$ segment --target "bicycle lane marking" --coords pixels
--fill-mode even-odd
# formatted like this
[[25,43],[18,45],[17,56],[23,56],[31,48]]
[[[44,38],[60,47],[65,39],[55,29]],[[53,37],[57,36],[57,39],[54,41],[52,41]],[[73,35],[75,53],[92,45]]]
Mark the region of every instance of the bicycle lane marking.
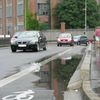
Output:
[[18,79],[32,72],[32,71],[36,72],[40,70],[40,66],[41,66],[45,64],[54,59],[55,59],[60,56],[72,50],[72,48],[68,49],[67,50],[60,53],[51,57],[52,58],[45,59],[47,60],[42,61],[42,63],[33,63],[30,67],[25,69],[18,73],[11,76],[0,81],[0,88]]
[[34,95],[33,95],[35,92],[31,90],[26,90],[28,91],[21,91],[12,93],[14,94],[8,95],[2,98],[2,100],[23,100],[21,99],[26,100],[32,100],[34,97]]

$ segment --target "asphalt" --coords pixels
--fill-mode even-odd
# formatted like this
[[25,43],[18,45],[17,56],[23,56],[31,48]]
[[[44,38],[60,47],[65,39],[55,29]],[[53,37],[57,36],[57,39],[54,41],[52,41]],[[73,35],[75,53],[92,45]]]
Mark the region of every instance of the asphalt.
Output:
[[[90,77],[91,75],[90,79],[91,83],[91,88],[99,97],[100,95],[100,47],[96,47],[96,46],[92,44],[92,57],[91,68],[90,73],[91,71]],[[81,80],[79,70],[78,68],[75,73],[74,73],[72,78],[71,79],[69,83],[71,84],[76,83],[74,84],[79,86],[80,87],[74,86],[72,87],[68,86],[72,89],[68,89],[70,90],[64,92],[64,100],[84,100],[83,95],[82,97],[82,93],[79,88],[80,88]],[[76,88],[73,88],[74,87]]]

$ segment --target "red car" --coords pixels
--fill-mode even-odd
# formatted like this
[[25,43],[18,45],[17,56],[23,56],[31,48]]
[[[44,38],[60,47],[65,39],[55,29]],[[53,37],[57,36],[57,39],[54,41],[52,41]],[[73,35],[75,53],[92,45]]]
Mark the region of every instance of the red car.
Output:
[[57,41],[57,46],[68,45],[73,46],[74,44],[73,38],[72,34],[68,33],[61,33],[58,38]]

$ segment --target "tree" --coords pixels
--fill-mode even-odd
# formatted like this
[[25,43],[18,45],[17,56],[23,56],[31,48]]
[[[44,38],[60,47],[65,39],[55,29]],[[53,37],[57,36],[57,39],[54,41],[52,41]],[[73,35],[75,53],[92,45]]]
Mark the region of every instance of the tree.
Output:
[[[63,22],[67,23],[66,24],[66,28],[84,28],[85,26],[85,0],[64,0],[64,1],[58,4],[55,11],[55,15],[57,16],[57,20],[56,27],[60,28],[58,27],[60,27],[60,23]],[[99,19],[100,21],[100,15],[98,9],[99,11],[98,6],[96,2],[96,0],[87,0],[87,24],[89,28],[94,28],[99,25],[100,25]]]
[[29,30],[38,30],[39,28],[39,24],[35,17],[33,16],[35,15],[31,15],[33,14],[29,11],[27,11],[26,20],[26,29]]

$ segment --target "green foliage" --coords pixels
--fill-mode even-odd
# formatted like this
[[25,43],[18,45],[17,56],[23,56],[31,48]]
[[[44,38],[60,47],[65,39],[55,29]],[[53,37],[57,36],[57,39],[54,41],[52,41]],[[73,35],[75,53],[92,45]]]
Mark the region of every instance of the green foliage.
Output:
[[39,23],[39,29],[41,30],[45,30],[49,29],[49,24],[47,23]]
[[[57,20],[58,18],[56,25],[56,27],[60,28],[58,27],[60,27],[60,23],[63,22],[67,23],[66,24],[66,28],[84,28],[85,26],[85,0],[64,0],[63,2],[58,4],[56,8],[55,15],[56,17],[57,15]],[[99,18],[100,20],[100,15],[98,10],[99,10],[97,5],[96,0],[87,0],[87,24],[89,28],[93,28],[99,25],[100,25]]]
[[39,23],[38,22],[30,12],[28,10],[26,17],[26,29],[29,30],[38,30],[39,28]]

